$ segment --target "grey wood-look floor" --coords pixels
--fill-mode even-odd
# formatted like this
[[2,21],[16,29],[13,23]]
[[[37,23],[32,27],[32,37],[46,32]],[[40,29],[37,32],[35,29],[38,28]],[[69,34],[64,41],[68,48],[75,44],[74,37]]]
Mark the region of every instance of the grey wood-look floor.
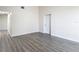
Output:
[[8,35],[7,31],[0,31],[0,52],[79,52],[79,43],[71,41],[56,37],[48,35],[49,34],[38,33],[34,33],[20,36],[17,36],[12,38]]

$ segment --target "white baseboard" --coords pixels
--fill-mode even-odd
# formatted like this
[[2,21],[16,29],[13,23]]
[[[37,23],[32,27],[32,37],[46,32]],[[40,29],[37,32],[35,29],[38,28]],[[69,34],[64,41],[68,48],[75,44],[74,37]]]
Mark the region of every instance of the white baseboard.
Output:
[[34,33],[36,32],[27,32],[29,33],[25,33],[17,34],[12,34],[11,37],[14,37],[27,34]]
[[72,41],[77,42],[79,43],[79,41],[71,38],[62,36],[55,34],[50,34],[53,36],[61,38]]
[[[73,42],[78,42],[79,44],[79,41],[71,38],[59,35],[55,34],[50,34],[53,36],[61,38],[68,40],[75,41]],[[13,37],[23,35],[32,33],[36,33],[34,32],[28,32],[28,33],[16,34],[11,35],[11,37]],[[41,33],[43,33],[42,31]]]

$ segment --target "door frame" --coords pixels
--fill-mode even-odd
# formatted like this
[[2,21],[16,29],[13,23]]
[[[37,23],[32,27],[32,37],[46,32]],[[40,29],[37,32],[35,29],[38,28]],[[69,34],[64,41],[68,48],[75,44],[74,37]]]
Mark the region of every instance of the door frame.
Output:
[[49,33],[51,36],[51,20],[52,16],[51,18],[52,14],[48,14],[49,16]]
[[[52,16],[51,18],[52,14],[48,14],[43,17],[49,16],[49,33],[46,34],[52,35],[51,34],[51,20]],[[43,20],[43,34],[44,32],[44,23],[45,17]]]

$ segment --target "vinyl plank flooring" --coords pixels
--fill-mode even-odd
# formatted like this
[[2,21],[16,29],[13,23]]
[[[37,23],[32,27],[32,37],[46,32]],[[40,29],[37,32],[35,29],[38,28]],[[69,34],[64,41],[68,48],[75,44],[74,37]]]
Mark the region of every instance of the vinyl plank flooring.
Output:
[[68,40],[53,36],[47,35],[49,34],[39,33],[34,33],[22,35],[21,36],[11,37],[10,36],[7,31],[0,31],[0,52],[79,52],[79,43],[77,42],[72,41]]

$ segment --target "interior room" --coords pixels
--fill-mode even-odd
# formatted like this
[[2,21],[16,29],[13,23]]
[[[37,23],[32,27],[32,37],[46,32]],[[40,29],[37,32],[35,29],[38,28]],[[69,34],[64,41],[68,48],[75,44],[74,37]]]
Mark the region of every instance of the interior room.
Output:
[[0,52],[79,52],[79,27],[78,29],[79,25],[79,7],[77,6],[0,6]]

